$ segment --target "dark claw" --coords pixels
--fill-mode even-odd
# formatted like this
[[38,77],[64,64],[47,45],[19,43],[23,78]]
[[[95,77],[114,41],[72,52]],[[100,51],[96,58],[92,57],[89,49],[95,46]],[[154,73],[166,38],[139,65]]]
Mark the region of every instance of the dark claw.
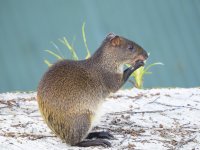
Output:
[[95,132],[89,133],[87,137],[85,138],[90,139],[94,138],[107,139],[115,139],[113,135],[108,132],[102,131],[104,132]]
[[137,61],[136,61],[135,65],[133,67],[135,70],[142,66],[144,66],[144,62],[140,60],[139,60]]
[[79,143],[78,142],[75,146],[83,147],[96,146],[111,147],[111,143],[105,140],[101,139],[97,139],[95,140],[83,141]]

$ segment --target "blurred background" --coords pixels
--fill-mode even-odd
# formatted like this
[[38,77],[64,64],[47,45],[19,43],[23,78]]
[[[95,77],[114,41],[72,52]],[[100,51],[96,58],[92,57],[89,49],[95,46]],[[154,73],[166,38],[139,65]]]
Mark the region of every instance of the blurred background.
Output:
[[53,41],[59,48],[61,52],[65,57],[70,58],[70,54],[66,48],[57,40],[65,36],[74,46],[79,57],[83,59],[86,55],[85,49],[81,33],[81,27],[84,21],[86,24],[85,29],[88,46],[92,54],[98,47],[109,32],[113,32],[128,38],[139,44],[151,54],[147,63],[161,62],[165,64],[164,66],[156,66],[150,69],[154,74],[144,76],[144,88],[161,87],[193,87],[200,86],[200,69],[199,65],[200,55],[200,0],[127,0],[123,1],[119,0],[54,0],[0,0],[0,92],[15,91],[25,91],[36,90],[39,81],[43,74],[48,68],[43,59],[47,59],[53,62],[57,61],[54,57],[43,50],[49,49],[60,54],[52,44]]

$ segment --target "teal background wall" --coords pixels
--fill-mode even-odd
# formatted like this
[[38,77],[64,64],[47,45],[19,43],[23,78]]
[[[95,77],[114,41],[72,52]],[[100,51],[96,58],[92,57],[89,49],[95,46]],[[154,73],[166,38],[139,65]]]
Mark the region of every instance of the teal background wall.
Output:
[[200,69],[199,65],[200,49],[200,1],[198,0],[104,0],[15,0],[0,0],[0,92],[13,91],[19,90],[22,91],[35,90],[40,78],[47,68],[43,61],[46,58],[55,63],[55,59],[44,51],[46,49],[56,50],[51,43],[51,40],[58,45],[64,55],[69,58],[69,54],[64,46],[57,41],[65,35],[73,43],[80,57],[84,58],[85,54],[85,50],[81,34],[81,27],[83,22],[86,21],[86,34],[89,48],[93,53],[103,40],[107,33],[112,32],[126,37],[133,40],[138,43],[149,52],[151,53],[148,63],[156,62],[158,61],[163,62],[166,66],[157,66],[152,69],[153,75],[145,76],[145,87],[192,87],[200,85]]

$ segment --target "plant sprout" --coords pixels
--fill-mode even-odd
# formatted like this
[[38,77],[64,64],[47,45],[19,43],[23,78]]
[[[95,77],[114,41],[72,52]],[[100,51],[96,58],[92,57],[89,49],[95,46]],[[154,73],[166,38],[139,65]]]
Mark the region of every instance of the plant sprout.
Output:
[[[72,44],[70,44],[66,37],[64,37],[61,39],[58,40],[67,47],[71,54],[73,60],[79,60],[78,56]],[[85,58],[88,59],[91,55],[90,51],[88,47],[85,33],[85,21],[82,26],[82,34],[83,40],[86,50],[87,54]],[[59,55],[55,53],[50,50],[44,50],[47,52],[56,58],[56,59],[61,60],[62,60],[66,58],[62,57]],[[44,63],[47,64],[49,66],[53,65],[46,59],[45,58]],[[58,46],[56,44],[52,42],[54,46],[57,50],[59,50]]]
[[154,66],[159,65],[164,65],[164,64],[160,62],[155,62],[157,63],[153,63],[147,66],[148,67],[143,66],[139,68],[130,75],[134,77],[134,81],[136,82],[130,82],[133,83],[136,88],[142,89],[143,87],[143,79],[145,74],[152,74],[152,72],[149,72],[149,69]]

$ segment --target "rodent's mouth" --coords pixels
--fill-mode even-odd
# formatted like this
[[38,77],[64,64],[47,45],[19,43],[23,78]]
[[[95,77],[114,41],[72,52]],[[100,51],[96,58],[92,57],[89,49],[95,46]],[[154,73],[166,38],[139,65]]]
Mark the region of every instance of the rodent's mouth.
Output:
[[145,56],[140,55],[136,58],[135,58],[131,64],[131,66],[135,66],[138,62],[139,63],[144,65],[145,64],[144,61],[148,58],[143,57]]

